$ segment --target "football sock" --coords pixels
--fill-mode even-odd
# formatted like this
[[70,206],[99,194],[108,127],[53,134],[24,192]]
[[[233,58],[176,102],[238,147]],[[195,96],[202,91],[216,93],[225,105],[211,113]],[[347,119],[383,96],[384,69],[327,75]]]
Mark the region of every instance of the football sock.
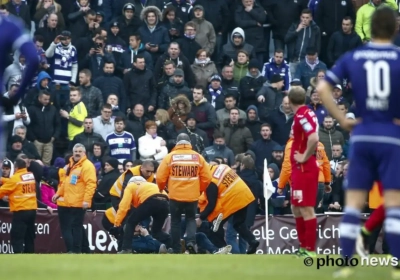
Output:
[[305,234],[306,250],[313,252],[315,251],[317,235],[316,229],[317,231],[317,220],[315,216],[313,219],[307,220],[304,221],[305,229]]
[[373,232],[376,228],[381,227],[384,221],[385,217],[385,210],[383,204],[376,209],[374,210],[364,225],[365,228],[369,233]]
[[350,207],[346,207],[344,212],[345,212],[342,220],[339,226],[340,234],[340,244],[342,251],[342,258],[351,257],[354,253],[355,245],[357,237],[360,231],[360,210]]
[[305,248],[305,222],[303,218],[304,217],[296,217],[295,220],[296,224],[296,228],[299,242],[300,244],[300,248]]
[[391,255],[396,258],[400,260],[400,207],[391,207],[386,209],[386,218],[384,224],[384,232],[385,230],[387,240]]

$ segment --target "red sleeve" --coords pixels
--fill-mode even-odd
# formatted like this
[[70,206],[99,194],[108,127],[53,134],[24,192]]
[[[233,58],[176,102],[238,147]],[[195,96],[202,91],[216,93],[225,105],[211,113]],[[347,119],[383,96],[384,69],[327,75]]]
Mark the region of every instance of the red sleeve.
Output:
[[299,123],[301,126],[306,136],[308,136],[312,134],[313,133],[318,133],[318,122],[317,118],[315,114],[312,110],[307,110],[303,116],[299,119]]

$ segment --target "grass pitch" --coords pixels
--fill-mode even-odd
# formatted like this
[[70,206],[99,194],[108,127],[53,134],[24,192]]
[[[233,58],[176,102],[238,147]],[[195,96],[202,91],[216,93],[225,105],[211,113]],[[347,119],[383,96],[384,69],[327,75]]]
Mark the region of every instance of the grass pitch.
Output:
[[[104,280],[134,279],[181,280],[206,280],[210,279],[227,280],[256,280],[263,279],[296,280],[311,280],[332,279],[332,274],[338,267],[322,267],[318,270],[315,263],[311,267],[304,266],[304,259],[298,259],[291,255],[121,255],[111,254],[81,255],[53,254],[51,255],[0,255],[0,273],[3,279],[37,280]],[[349,279],[356,280],[367,280],[390,279],[390,267],[360,267],[355,267],[355,273]]]

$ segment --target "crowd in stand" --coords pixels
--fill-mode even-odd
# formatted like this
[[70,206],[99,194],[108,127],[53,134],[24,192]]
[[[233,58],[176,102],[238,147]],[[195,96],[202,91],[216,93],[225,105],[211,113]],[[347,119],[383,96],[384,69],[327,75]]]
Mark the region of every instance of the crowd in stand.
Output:
[[[185,133],[190,136],[193,148],[204,156],[207,161],[221,161],[236,169],[260,201],[257,213],[265,213],[261,186],[264,158],[269,162],[268,170],[275,185],[280,177],[286,144],[289,140],[293,114],[290,109],[287,93],[291,86],[301,86],[307,91],[308,105],[316,114],[320,123],[319,138],[327,157],[329,175],[322,176],[321,183],[332,187],[331,193],[320,189],[317,208],[319,212],[342,210],[343,200],[342,184],[346,174],[349,133],[341,129],[320,102],[316,86],[319,81],[342,54],[370,41],[369,20],[378,5],[386,5],[398,10],[395,0],[372,0],[356,11],[351,0],[200,0],[192,1],[174,0],[170,2],[161,0],[38,0],[1,1],[0,13],[17,15],[32,33],[41,63],[37,75],[21,101],[3,116],[8,130],[7,158],[2,165],[3,177],[9,177],[13,170],[13,162],[21,153],[30,159],[30,167],[42,189],[42,199],[48,206],[56,208],[50,199],[58,180],[56,169],[65,167],[65,156],[70,156],[72,147],[79,142],[85,146],[87,156],[96,167],[98,183],[93,205],[107,203],[108,190],[121,172],[146,160],[160,161],[174,147],[177,134]],[[1,90],[7,98],[15,94],[25,67],[25,58],[18,53],[12,53]],[[345,80],[334,88],[332,95],[338,106],[348,118],[354,118],[351,81]],[[289,193],[287,188],[283,196],[274,194],[271,199],[269,214],[290,214]],[[241,159],[250,154],[255,164],[242,164]]]

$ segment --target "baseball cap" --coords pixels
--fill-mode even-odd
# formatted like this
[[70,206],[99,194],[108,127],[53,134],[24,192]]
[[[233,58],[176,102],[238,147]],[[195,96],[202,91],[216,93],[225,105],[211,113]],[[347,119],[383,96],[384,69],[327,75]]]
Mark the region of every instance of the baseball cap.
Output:
[[346,113],[346,119],[351,119],[355,120],[356,119],[354,113],[348,112],[350,113]]
[[11,168],[11,162],[8,160],[3,160],[3,162],[2,166],[4,167]]
[[342,90],[342,86],[338,84],[337,83],[334,87],[334,88],[338,88],[338,89]]
[[213,75],[210,79],[212,81],[216,80],[221,81],[221,77],[220,76],[216,74],[217,75]]

